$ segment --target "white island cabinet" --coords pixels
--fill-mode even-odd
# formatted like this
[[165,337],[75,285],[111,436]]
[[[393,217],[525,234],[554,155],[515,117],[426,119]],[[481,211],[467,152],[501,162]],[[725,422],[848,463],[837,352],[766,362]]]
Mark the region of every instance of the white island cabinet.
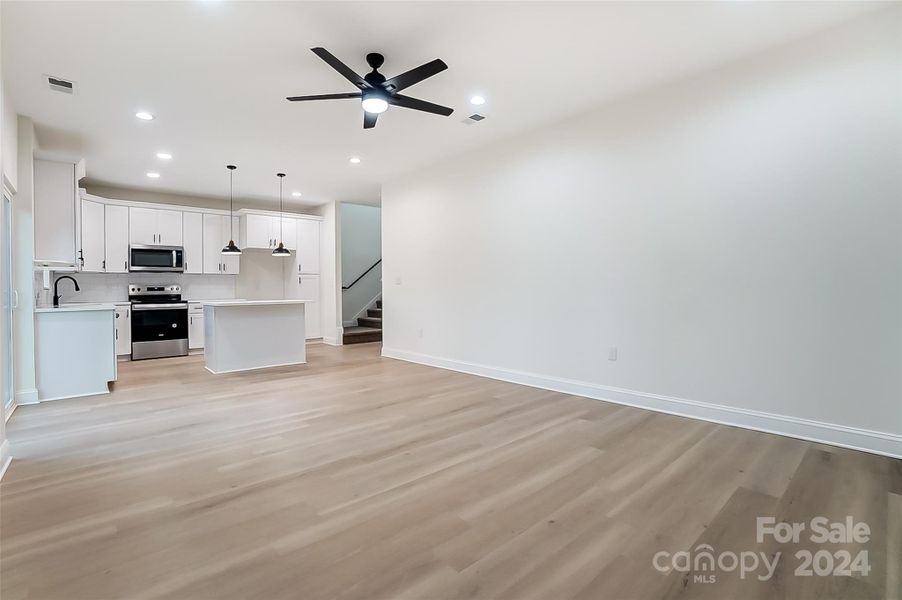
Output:
[[231,300],[204,302],[204,341],[206,368],[215,374],[272,367],[306,363],[305,300]]
[[36,383],[39,401],[62,399],[96,394],[109,393],[108,382],[115,381],[117,376],[115,321],[115,306],[111,304],[78,304],[54,308],[35,308],[35,337]]

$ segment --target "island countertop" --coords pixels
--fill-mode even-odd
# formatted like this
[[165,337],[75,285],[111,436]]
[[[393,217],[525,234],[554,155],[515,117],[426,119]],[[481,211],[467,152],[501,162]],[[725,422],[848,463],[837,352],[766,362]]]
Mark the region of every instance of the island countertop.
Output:
[[307,300],[287,299],[274,299],[272,300],[234,300],[196,301],[206,306],[257,306],[280,305],[303,304],[311,302]]
[[115,303],[72,303],[70,304],[64,304],[58,307],[38,307],[34,309],[34,313],[47,313],[70,312],[101,311],[108,310],[113,312],[116,308]]

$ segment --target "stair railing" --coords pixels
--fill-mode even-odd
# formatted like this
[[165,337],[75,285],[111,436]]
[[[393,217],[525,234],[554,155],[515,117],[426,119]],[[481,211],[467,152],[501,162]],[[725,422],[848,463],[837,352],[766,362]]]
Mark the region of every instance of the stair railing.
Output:
[[342,285],[342,290],[348,290],[361,280],[365,276],[377,266],[382,262],[382,259],[380,258],[357,278],[347,286]]

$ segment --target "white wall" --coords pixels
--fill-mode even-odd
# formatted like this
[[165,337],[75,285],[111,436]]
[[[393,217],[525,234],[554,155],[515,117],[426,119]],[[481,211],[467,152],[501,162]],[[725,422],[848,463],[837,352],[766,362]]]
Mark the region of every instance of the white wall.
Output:
[[[4,89],[2,73],[0,71],[0,194],[7,193],[13,196],[16,190],[18,176],[17,172],[18,160],[17,154],[18,148],[18,132],[15,114],[10,101]],[[6,416],[2,398],[0,398],[0,477],[1,479],[11,461],[11,450],[5,428]],[[5,345],[0,345],[0,361],[6,361],[9,350]],[[0,245],[4,244],[3,233],[7,228],[5,223],[0,223]],[[5,389],[6,383],[3,379],[3,370],[0,368],[0,389]],[[0,323],[0,339],[6,339],[6,332],[2,330],[2,323]]]
[[[381,258],[381,208],[342,202],[340,206],[341,250],[341,269],[343,285],[348,285]],[[382,281],[382,269],[380,264],[350,289],[344,291],[342,295],[342,312],[344,325],[354,324],[354,317],[368,306],[381,293]]]
[[341,283],[340,246],[341,241],[340,230],[340,211],[336,202],[332,201],[318,207],[317,214],[323,217],[320,232],[320,281],[322,306],[323,342],[330,345],[341,345],[342,339]]
[[285,262],[291,263],[293,259],[286,259],[274,258],[270,249],[243,249],[240,259],[240,271],[237,277],[236,292],[236,297],[247,299],[280,299],[285,298]]
[[2,129],[4,133],[0,142],[2,146],[0,153],[3,158],[2,173],[14,190],[18,189],[18,175],[17,170],[18,166],[17,153],[17,114],[12,105],[9,95],[2,89],[4,85],[0,78],[0,106],[2,106]]
[[34,309],[37,296],[33,270],[34,250],[34,163],[33,158],[36,147],[34,124],[30,117],[19,116],[18,121],[18,176],[19,188],[12,202],[13,230],[13,286],[18,296],[18,304],[14,311],[14,342],[15,400],[17,405],[38,402],[37,396],[34,345]]
[[[640,94],[588,114],[458,157],[383,186],[383,244],[386,315],[384,354],[604,398],[902,455],[902,101],[902,14],[898,5],[869,17],[698,77]],[[619,360],[607,360],[610,346],[619,347]]]

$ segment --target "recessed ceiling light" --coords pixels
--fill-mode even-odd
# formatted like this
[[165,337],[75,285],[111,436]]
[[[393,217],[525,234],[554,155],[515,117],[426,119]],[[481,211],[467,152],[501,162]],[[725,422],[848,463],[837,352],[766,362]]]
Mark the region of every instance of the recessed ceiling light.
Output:
[[358,164],[362,161],[361,160],[360,158],[355,156],[350,158],[349,161],[352,164]]
[[477,95],[470,97],[470,103],[473,105],[481,105],[485,104],[486,101],[484,97]]
[[302,195],[302,193],[298,191],[296,191],[291,193],[291,195],[294,197],[301,197]]
[[160,174],[156,172],[147,172],[146,175],[147,177],[155,179],[160,177]]
[[172,155],[168,153],[162,152],[160,152],[156,154],[157,158],[164,160],[170,160],[172,159]]
[[140,112],[134,113],[137,118],[142,120],[149,121],[154,119],[153,115],[147,112],[142,111]]

